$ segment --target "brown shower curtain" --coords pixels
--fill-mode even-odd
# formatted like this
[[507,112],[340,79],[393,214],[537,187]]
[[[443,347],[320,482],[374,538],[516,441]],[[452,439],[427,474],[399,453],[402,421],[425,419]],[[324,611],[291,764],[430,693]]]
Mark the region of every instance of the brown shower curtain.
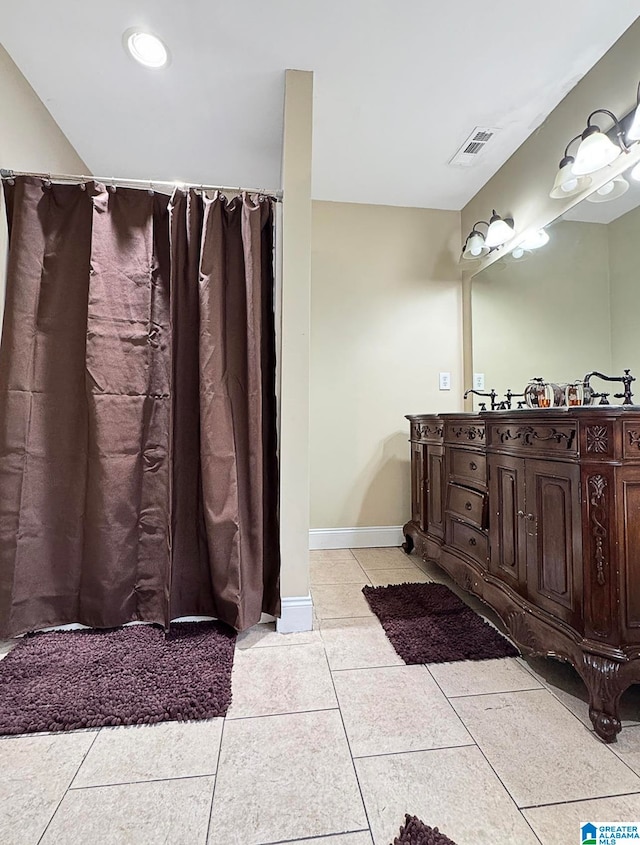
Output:
[[180,615],[213,615],[241,631],[258,621],[262,612],[279,614],[279,577],[272,246],[273,207],[269,198],[208,199],[195,192],[177,191],[173,197],[127,188],[107,189],[103,184],[52,185],[31,177],[18,177],[5,187],[9,233],[7,293],[0,359],[0,637],[76,621],[93,627],[110,627],[137,620],[164,624]]

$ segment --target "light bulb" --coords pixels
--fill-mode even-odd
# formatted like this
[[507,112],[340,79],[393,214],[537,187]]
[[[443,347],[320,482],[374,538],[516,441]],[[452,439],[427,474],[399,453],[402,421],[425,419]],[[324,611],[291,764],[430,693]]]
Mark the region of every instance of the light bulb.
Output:
[[125,33],[125,43],[128,50],[132,57],[141,64],[149,68],[158,69],[167,65],[169,60],[168,50],[162,41],[156,36],[150,33],[138,30],[130,30]]
[[610,181],[602,186],[598,190],[597,188],[597,193],[602,196],[606,196],[612,192],[614,188],[614,182]]
[[513,258],[518,259],[522,258],[524,255],[525,250],[521,247],[516,247],[512,252],[511,254]]
[[573,178],[568,180],[561,184],[560,189],[565,193],[569,194],[577,188],[578,184],[578,178]]
[[547,244],[549,240],[549,235],[543,228],[530,234],[521,242],[520,246],[526,250],[535,250]]

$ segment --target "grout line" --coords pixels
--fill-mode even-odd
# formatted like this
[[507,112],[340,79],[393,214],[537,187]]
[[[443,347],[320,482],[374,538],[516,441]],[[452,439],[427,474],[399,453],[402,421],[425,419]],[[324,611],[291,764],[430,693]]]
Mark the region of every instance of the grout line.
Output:
[[[494,695],[507,695],[528,692],[534,691],[537,692],[550,692],[542,686],[531,688],[525,688],[514,690],[499,690],[482,693],[471,693],[447,696],[448,699],[455,700]],[[436,664],[428,664],[431,665],[438,665]]]
[[338,711],[343,729],[349,755],[351,759],[353,773],[355,777],[363,808],[371,840],[373,841],[373,835],[371,831],[371,824],[367,808],[355,763],[350,741],[348,735],[341,710],[340,703],[335,685],[325,648],[325,658],[331,679],[331,681],[338,704]]
[[223,738],[227,720],[226,715],[223,721],[218,749],[218,753],[216,765],[216,774],[212,790],[206,834],[204,841],[204,845],[207,845],[213,816],[213,807],[216,788],[220,775],[220,769],[221,763]]
[[68,793],[75,779],[87,756],[93,747],[100,730],[96,730],[93,739],[82,758],[73,776],[70,780],[54,810],[37,842],[40,843],[46,834],[64,799]]
[[[318,619],[319,622],[338,620],[350,619],[377,618],[373,612],[361,615],[357,615],[351,614],[347,616],[333,617],[325,617],[319,616]],[[367,586],[373,586],[372,584]]]
[[[472,738],[475,745],[500,784],[504,790],[508,798],[512,803],[516,811],[530,830],[535,840],[541,843],[541,841],[533,829],[533,828],[520,809],[511,793],[506,786],[496,770],[489,760],[471,731],[464,722],[453,706],[454,705],[450,705],[460,720],[463,726]],[[434,681],[444,696],[444,691],[433,674],[429,672]]]
[[279,840],[274,841],[268,840],[257,844],[260,845],[288,845],[288,843],[294,843],[308,841],[312,841],[318,839],[330,839],[339,836],[347,836],[351,834],[361,833],[368,833],[373,838],[369,829],[370,828],[360,828],[355,830],[341,831],[324,834],[313,835],[301,837],[295,839]]
[[450,700],[455,700],[465,698],[472,698],[493,695],[502,695],[521,692],[540,691],[544,691],[544,687],[540,686],[539,687],[527,688],[523,688],[515,690],[510,689],[498,690],[489,692],[477,693],[470,693],[446,696]]
[[7,741],[19,740],[28,738],[32,738],[56,736],[63,736],[79,734],[84,734],[93,732],[98,733],[104,727],[112,727],[110,726],[91,726],[87,727],[83,727],[70,730],[42,731],[30,731],[17,734],[8,734],[0,735],[0,743]]
[[275,718],[283,716],[292,716],[316,712],[329,712],[340,709],[337,703],[335,706],[327,707],[318,707],[301,710],[288,711],[284,712],[263,714],[258,714],[245,716],[233,717],[225,716],[225,722],[234,722],[247,721],[252,719],[271,718]]
[[125,786],[135,786],[141,784],[171,782],[185,780],[191,780],[214,777],[216,773],[210,773],[189,775],[179,775],[160,778],[147,778],[131,781],[120,781],[116,782],[88,784],[83,786],[69,787],[69,791],[77,792],[86,790],[107,788]]
[[[244,648],[237,645],[235,647],[236,651],[243,652],[252,652],[256,649],[279,648],[303,648],[311,646],[316,646],[319,644],[316,640],[311,642],[304,643],[298,642],[292,642],[287,644],[275,643],[272,645],[266,645],[262,646],[250,645]],[[304,632],[297,632],[307,634],[312,633],[309,631]],[[288,635],[279,635],[282,636],[290,636]]]
[[311,590],[327,587],[362,587],[367,585],[365,582],[369,581],[369,576],[365,573],[363,573],[364,577],[357,580],[337,582],[317,583],[311,582],[310,584]]
[[337,673],[357,671],[365,671],[375,669],[383,669],[406,668],[410,665],[423,665],[421,664],[407,664],[403,663],[401,664],[384,664],[368,666],[357,666],[338,669],[331,669],[331,673]]
[[552,802],[529,805],[524,805],[519,809],[524,810],[534,809],[542,807],[567,806],[575,804],[579,804],[591,801],[595,801],[606,800],[621,797],[627,797],[631,795],[640,795],[640,792],[636,791],[637,792],[630,792],[618,793],[611,795],[604,795],[592,796],[584,798],[567,801]]
[[456,750],[462,748],[477,747],[476,743],[473,741],[460,744],[461,745],[442,746],[404,750],[400,751],[358,755],[353,756],[354,760],[378,758],[393,756],[404,756],[408,754],[421,754],[427,752],[436,752],[444,750]]

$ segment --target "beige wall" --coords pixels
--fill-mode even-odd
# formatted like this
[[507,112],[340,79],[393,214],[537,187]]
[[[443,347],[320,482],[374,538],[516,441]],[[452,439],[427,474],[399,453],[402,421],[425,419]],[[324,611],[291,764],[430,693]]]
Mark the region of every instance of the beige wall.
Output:
[[[3,47],[0,44],[0,102],[2,106],[3,117],[0,123],[0,168],[48,172],[89,174],[87,166],[81,159]],[[4,308],[5,272],[7,244],[6,222],[3,197],[0,190],[0,330]]]
[[[311,330],[311,528],[329,528],[401,525],[409,516],[409,464],[408,427],[404,414],[460,409],[462,352],[460,271],[456,263],[460,236],[460,216],[458,212],[353,204],[313,202]],[[452,391],[438,391],[438,372],[451,371]]]
[[564,382],[579,380],[590,370],[612,371],[611,353],[608,225],[562,221],[550,227],[550,243],[523,261],[515,263],[497,262],[472,279],[473,337],[473,359],[476,372],[484,372],[486,389],[494,387],[502,397],[508,387],[520,393],[531,378],[540,376],[549,381]]
[[640,349],[638,319],[638,245],[640,241],[640,206],[607,226],[609,233],[610,265],[612,374],[621,374],[624,368],[630,368],[632,372],[639,380],[632,387],[635,394],[635,403],[640,402]]

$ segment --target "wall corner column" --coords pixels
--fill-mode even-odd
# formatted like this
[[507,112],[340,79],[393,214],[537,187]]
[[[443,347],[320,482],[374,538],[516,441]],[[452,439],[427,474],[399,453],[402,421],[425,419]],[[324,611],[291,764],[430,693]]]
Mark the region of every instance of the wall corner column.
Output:
[[288,599],[301,600],[309,596],[309,533],[310,511],[309,426],[309,371],[311,268],[311,187],[313,108],[313,72],[287,69],[285,76],[284,125],[282,167],[282,185],[284,196],[282,207],[280,252],[281,260],[280,411],[280,532],[282,562],[281,587],[283,602],[283,614],[277,629],[283,632],[312,628],[312,607],[310,601],[297,601],[305,606],[305,620],[287,618]]

